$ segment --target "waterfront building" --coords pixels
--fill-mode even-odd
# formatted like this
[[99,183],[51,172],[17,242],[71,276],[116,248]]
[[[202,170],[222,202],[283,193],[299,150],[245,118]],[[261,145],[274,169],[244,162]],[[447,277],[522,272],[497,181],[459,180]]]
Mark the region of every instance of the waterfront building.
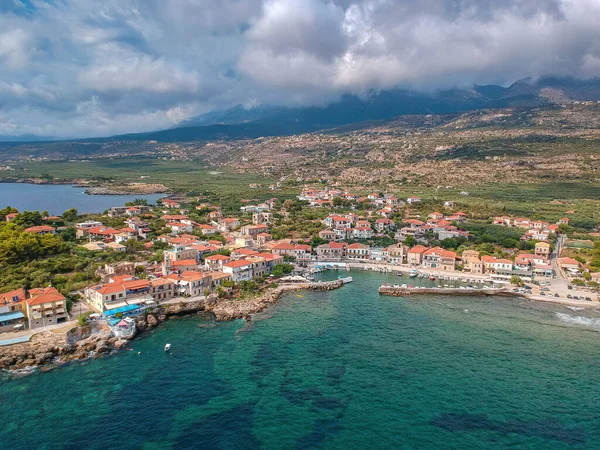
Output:
[[32,329],[47,326],[54,325],[68,321],[68,316],[65,297],[61,294],[53,287],[35,288],[28,291],[29,297],[26,301],[27,305],[27,315],[29,319],[29,327]]

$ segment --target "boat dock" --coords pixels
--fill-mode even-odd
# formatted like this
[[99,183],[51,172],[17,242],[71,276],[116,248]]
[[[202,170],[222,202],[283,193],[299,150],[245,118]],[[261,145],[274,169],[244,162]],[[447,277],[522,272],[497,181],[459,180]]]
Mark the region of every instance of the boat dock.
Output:
[[421,294],[422,295],[448,295],[471,296],[494,295],[514,295],[514,293],[502,288],[439,288],[417,287],[406,287],[390,285],[382,285],[378,290],[380,295],[401,297]]

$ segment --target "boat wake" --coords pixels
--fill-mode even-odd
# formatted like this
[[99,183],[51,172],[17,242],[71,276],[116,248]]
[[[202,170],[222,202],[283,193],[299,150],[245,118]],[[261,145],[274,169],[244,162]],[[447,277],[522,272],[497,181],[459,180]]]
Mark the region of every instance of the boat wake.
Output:
[[562,313],[556,313],[557,318],[561,321],[568,324],[580,326],[598,331],[600,331],[600,318],[591,318],[579,316],[573,316],[568,314]]

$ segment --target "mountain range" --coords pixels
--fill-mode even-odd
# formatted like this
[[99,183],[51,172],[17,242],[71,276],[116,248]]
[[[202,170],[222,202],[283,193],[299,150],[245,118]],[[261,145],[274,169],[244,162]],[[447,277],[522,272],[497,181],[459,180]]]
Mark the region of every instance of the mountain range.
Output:
[[[141,141],[176,142],[251,139],[270,136],[287,136],[365,122],[387,120],[399,115],[448,114],[488,108],[529,107],[549,106],[576,101],[600,101],[600,78],[589,80],[579,80],[571,78],[554,78],[548,77],[535,81],[529,78],[520,80],[507,87],[494,85],[476,86],[469,89],[452,89],[429,93],[398,89],[382,91],[373,91],[364,96],[344,95],[337,101],[322,107],[317,106],[293,108],[264,105],[248,108],[238,105],[227,110],[215,111],[184,121],[174,128],[164,130],[84,140],[87,141]],[[16,141],[38,141],[43,139],[29,136],[13,138]],[[0,141],[10,140],[1,136]]]

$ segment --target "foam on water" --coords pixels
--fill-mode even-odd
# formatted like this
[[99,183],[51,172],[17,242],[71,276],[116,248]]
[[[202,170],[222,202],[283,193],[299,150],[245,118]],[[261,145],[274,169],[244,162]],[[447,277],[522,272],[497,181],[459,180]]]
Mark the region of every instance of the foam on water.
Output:
[[568,314],[562,313],[557,312],[556,315],[559,320],[565,323],[584,327],[598,331],[600,331],[600,318],[592,318],[580,316],[573,316]]

